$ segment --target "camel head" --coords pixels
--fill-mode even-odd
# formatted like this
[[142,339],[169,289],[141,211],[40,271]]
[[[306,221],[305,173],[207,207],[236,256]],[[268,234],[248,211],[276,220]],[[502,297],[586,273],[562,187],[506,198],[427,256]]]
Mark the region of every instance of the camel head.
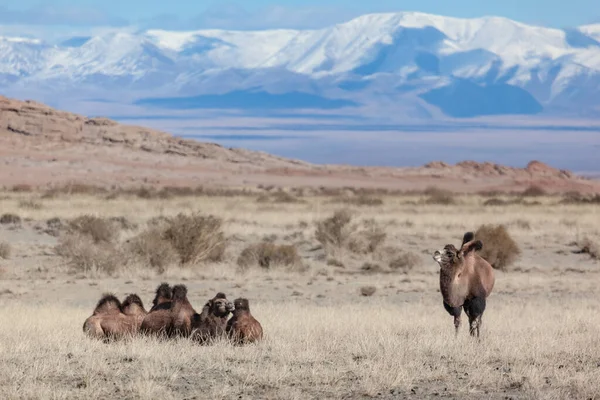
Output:
[[208,301],[206,305],[209,309],[211,314],[221,318],[228,316],[230,312],[234,311],[234,305],[226,297],[224,293],[218,292],[214,298]]
[[166,283],[162,283],[157,287],[155,297],[153,301],[153,306],[156,306],[171,301],[173,296],[172,288]]
[[129,294],[125,299],[122,304],[122,312],[127,315],[132,316],[141,316],[146,315],[146,311],[140,298],[137,294]]
[[463,242],[459,250],[452,244],[445,245],[443,249],[435,251],[433,255],[434,260],[437,262],[442,270],[449,269],[459,270],[462,266],[465,259],[466,258],[474,254],[474,251],[480,251],[483,247],[483,243],[479,240],[474,240],[474,234],[471,232],[466,232],[463,238]]
[[173,293],[172,297],[173,301],[180,301],[187,300],[187,288],[186,286],[182,284],[178,284],[173,287],[172,292]]
[[247,299],[243,298],[238,298],[236,299],[235,299],[233,304],[234,304],[235,311],[250,311],[249,302]]

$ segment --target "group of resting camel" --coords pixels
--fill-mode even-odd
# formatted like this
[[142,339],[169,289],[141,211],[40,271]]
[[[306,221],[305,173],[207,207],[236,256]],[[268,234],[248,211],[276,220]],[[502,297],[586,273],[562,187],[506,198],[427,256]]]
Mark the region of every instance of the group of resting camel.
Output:
[[238,298],[231,303],[221,291],[213,298],[207,301],[200,313],[197,313],[187,298],[187,287],[181,284],[171,287],[165,282],[157,287],[152,308],[147,312],[138,294],[129,294],[122,303],[114,294],[104,294],[97,304],[91,316],[84,322],[83,331],[90,336],[107,341],[137,335],[146,335],[167,338],[186,337],[205,345],[221,338],[227,338],[235,344],[243,344],[256,342],[262,339],[263,335],[262,325],[251,315],[248,299]]
[[[220,292],[205,304],[200,314],[196,313],[187,298],[187,288],[183,285],[177,285],[172,288],[164,282],[157,289],[151,310],[146,312],[138,295],[130,294],[122,303],[112,294],[104,295],[97,305],[92,316],[85,321],[83,330],[91,336],[103,338],[134,334],[136,333],[172,337],[185,336],[203,343],[225,336],[237,344],[255,342],[261,339],[263,334],[261,325],[250,313],[248,299],[238,298],[232,303],[227,300],[225,294]],[[492,266],[476,252],[483,248],[482,240],[475,240],[473,232],[468,232],[464,234],[460,249],[449,243],[433,254],[433,258],[440,265],[439,279],[444,308],[454,319],[455,333],[458,334],[463,308],[468,318],[470,335],[479,337],[483,314],[486,307],[486,300],[494,287],[495,279]]]

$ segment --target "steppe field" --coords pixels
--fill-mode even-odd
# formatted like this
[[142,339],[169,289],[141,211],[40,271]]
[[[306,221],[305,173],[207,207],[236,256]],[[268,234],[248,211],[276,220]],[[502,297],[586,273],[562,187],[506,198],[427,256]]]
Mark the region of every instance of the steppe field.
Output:
[[[20,184],[0,192],[0,397],[4,399],[379,399],[600,399],[600,196],[548,195],[536,187],[519,194],[454,194],[433,188],[419,193],[396,193],[360,190],[279,190],[262,187],[251,190],[166,189],[106,190],[80,184],[42,191]],[[148,310],[159,283],[186,284],[190,301],[197,311],[220,290],[230,299],[248,297],[253,314],[265,329],[264,341],[236,348],[225,340],[203,346],[186,339],[160,341],[142,337],[108,343],[85,337],[81,327],[103,293],[112,292],[121,299],[131,292],[139,294]],[[456,338],[452,318],[443,309],[437,266],[432,253],[450,242],[458,247],[466,231],[473,231],[485,244],[481,254],[496,267],[496,284],[487,304],[480,341],[469,336],[466,316]]]

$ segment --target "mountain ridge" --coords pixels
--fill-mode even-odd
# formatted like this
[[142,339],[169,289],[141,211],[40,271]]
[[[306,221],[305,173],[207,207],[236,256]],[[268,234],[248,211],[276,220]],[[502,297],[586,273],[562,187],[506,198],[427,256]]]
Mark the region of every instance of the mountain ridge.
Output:
[[524,169],[486,162],[465,161],[452,165],[441,162],[431,162],[421,167],[362,167],[347,165],[315,164],[239,148],[228,148],[215,144],[177,138],[168,133],[138,126],[120,124],[107,118],[91,118],[55,109],[36,101],[21,101],[0,96],[0,160],[4,161],[0,173],[0,185],[8,186],[25,184],[37,187],[74,183],[81,183],[112,187],[151,186],[208,186],[251,187],[337,187],[375,188],[405,191],[420,191],[433,187],[460,192],[495,191],[520,191],[532,185],[541,186],[550,193],[573,191],[585,193],[600,193],[600,182],[582,178],[568,171],[556,169],[538,161],[531,161]]
[[[57,44],[47,43],[40,39],[0,38],[0,80],[5,92],[13,96],[29,91],[56,92],[74,99],[98,93],[104,96],[126,97],[131,102],[145,99],[224,94],[234,92],[258,90],[273,94],[300,92],[331,100],[354,100],[362,106],[375,105],[383,96],[390,101],[410,104],[414,110],[429,106],[439,109],[443,117],[458,116],[444,105],[469,96],[469,91],[438,91],[443,88],[465,81],[480,88],[481,95],[491,110],[470,110],[459,117],[517,114],[600,117],[600,99],[596,94],[600,86],[600,24],[560,29],[529,25],[501,17],[457,18],[414,12],[368,14],[324,29],[244,31],[219,30],[171,31],[154,29],[139,31],[122,30],[89,37],[70,37]],[[493,85],[511,86],[510,95],[505,96],[487,88]],[[242,105],[234,104],[223,108],[243,108],[253,102],[249,100]],[[443,97],[430,103],[432,93]],[[320,108],[318,100],[308,108]],[[440,118],[421,113],[422,118]],[[307,108],[303,101],[296,108]]]

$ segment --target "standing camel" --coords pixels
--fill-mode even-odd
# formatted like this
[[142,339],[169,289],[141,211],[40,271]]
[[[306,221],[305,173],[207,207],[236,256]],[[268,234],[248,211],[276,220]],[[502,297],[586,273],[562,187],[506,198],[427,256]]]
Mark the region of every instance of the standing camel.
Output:
[[475,240],[472,231],[464,234],[462,245],[460,249],[456,249],[453,244],[448,244],[441,250],[434,252],[433,257],[440,267],[440,290],[442,294],[444,307],[449,314],[454,317],[455,332],[457,335],[461,322],[461,314],[463,307],[469,320],[470,335],[479,337],[483,314],[486,307],[486,300],[492,291],[495,281],[493,268],[488,262],[475,252],[483,248],[482,240]]

